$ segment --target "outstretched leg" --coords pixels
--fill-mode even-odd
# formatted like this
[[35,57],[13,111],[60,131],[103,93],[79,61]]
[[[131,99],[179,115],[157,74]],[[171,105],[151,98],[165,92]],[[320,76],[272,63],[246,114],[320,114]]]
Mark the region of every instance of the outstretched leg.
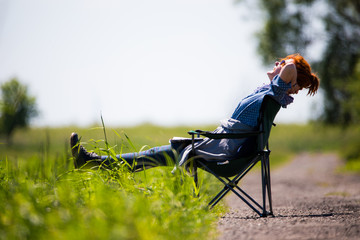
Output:
[[[126,161],[129,165],[132,170],[135,171],[143,170],[144,168],[148,168],[160,166],[172,166],[177,154],[175,150],[169,145],[165,145],[167,146],[155,147],[145,151],[133,153],[129,153],[118,155],[116,157],[118,161]],[[70,139],[70,144],[74,161],[75,168],[79,168],[84,167],[89,168],[102,165],[110,167],[116,161],[109,156],[100,156],[95,153],[91,153],[86,151],[84,147],[80,145],[77,133],[72,133]]]
[[174,161],[177,154],[174,150],[169,144],[165,146],[155,147],[145,151],[139,152],[121,154],[116,156],[118,160],[122,161],[126,161],[131,167],[135,171],[137,171],[149,168],[161,166],[174,166]]

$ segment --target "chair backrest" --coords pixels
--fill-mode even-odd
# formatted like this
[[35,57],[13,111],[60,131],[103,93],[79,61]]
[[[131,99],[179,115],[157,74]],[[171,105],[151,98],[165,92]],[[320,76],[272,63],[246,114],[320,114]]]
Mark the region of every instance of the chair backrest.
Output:
[[265,95],[261,108],[259,122],[260,120],[259,131],[263,131],[262,138],[263,139],[259,139],[258,145],[259,149],[257,150],[263,150],[267,144],[270,135],[271,127],[272,129],[274,119],[281,107],[279,103],[270,96],[268,94],[266,97]]
[[220,165],[215,161],[204,161],[203,163],[213,172],[223,177],[230,177],[235,175],[247,168],[248,164],[254,160],[258,156],[258,152],[263,150],[267,145],[273,121],[281,106],[276,100],[269,96],[265,96],[261,107],[259,121],[259,130],[264,132],[258,136],[250,137],[244,142],[244,151],[228,161],[227,160],[227,164]]

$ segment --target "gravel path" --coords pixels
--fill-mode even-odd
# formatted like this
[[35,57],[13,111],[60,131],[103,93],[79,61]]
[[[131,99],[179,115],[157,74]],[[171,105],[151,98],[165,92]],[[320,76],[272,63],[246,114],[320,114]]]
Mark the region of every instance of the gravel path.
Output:
[[[236,239],[306,239],[360,239],[360,175],[340,174],[335,171],[341,163],[340,159],[334,154],[304,154],[296,156],[293,161],[285,166],[271,172],[273,205],[274,217],[260,218],[246,205],[237,199],[234,194],[229,194],[226,200],[230,208],[229,212],[218,221],[218,228],[220,234],[219,239],[223,240]],[[245,190],[254,195],[256,199],[261,199],[260,172],[254,172],[245,177],[242,185]]]

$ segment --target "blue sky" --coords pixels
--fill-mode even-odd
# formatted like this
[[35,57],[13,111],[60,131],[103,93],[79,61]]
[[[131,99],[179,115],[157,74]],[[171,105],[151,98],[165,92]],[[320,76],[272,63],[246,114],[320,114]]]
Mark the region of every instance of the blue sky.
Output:
[[[260,59],[256,53],[256,40],[253,35],[260,25],[255,19],[248,19],[250,9],[241,4],[236,5],[230,0],[154,0],[150,1],[142,0],[105,0],[101,1],[89,0],[31,0],[0,0],[0,83],[15,77],[28,86],[31,94],[36,96],[40,115],[32,122],[38,126],[58,126],[74,124],[84,126],[100,122],[101,113],[107,125],[132,125],[148,122],[161,125],[217,124],[219,120],[229,117],[239,101],[254,90],[258,86],[268,82],[266,75],[267,68],[261,65]],[[305,92],[296,97],[295,102],[286,109],[280,112],[277,118],[278,122],[306,122],[320,106],[320,96],[306,97]]]

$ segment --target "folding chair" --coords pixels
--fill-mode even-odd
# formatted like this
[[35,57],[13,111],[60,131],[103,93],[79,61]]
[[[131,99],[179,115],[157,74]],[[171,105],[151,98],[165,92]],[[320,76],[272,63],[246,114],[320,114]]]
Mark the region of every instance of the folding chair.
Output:
[[[269,157],[270,153],[268,142],[272,125],[275,117],[280,108],[280,104],[269,96],[265,96],[261,107],[258,130],[254,131],[237,133],[214,133],[206,131],[198,130],[188,132],[192,137],[192,153],[193,157],[190,159],[193,170],[195,184],[198,185],[197,167],[198,167],[214,175],[218,180],[224,184],[224,187],[209,203],[210,208],[214,207],[229,191],[233,192],[244,202],[260,216],[265,217],[269,215],[273,215],[272,206]],[[203,136],[212,139],[235,139],[246,138],[243,146],[247,152],[239,155],[232,159],[224,161],[212,160],[210,161],[195,155],[195,151],[194,144],[196,139],[194,135]],[[241,188],[237,185],[240,181],[260,160],[261,164],[262,192],[262,206]],[[268,198],[269,212],[266,208],[266,194]]]

